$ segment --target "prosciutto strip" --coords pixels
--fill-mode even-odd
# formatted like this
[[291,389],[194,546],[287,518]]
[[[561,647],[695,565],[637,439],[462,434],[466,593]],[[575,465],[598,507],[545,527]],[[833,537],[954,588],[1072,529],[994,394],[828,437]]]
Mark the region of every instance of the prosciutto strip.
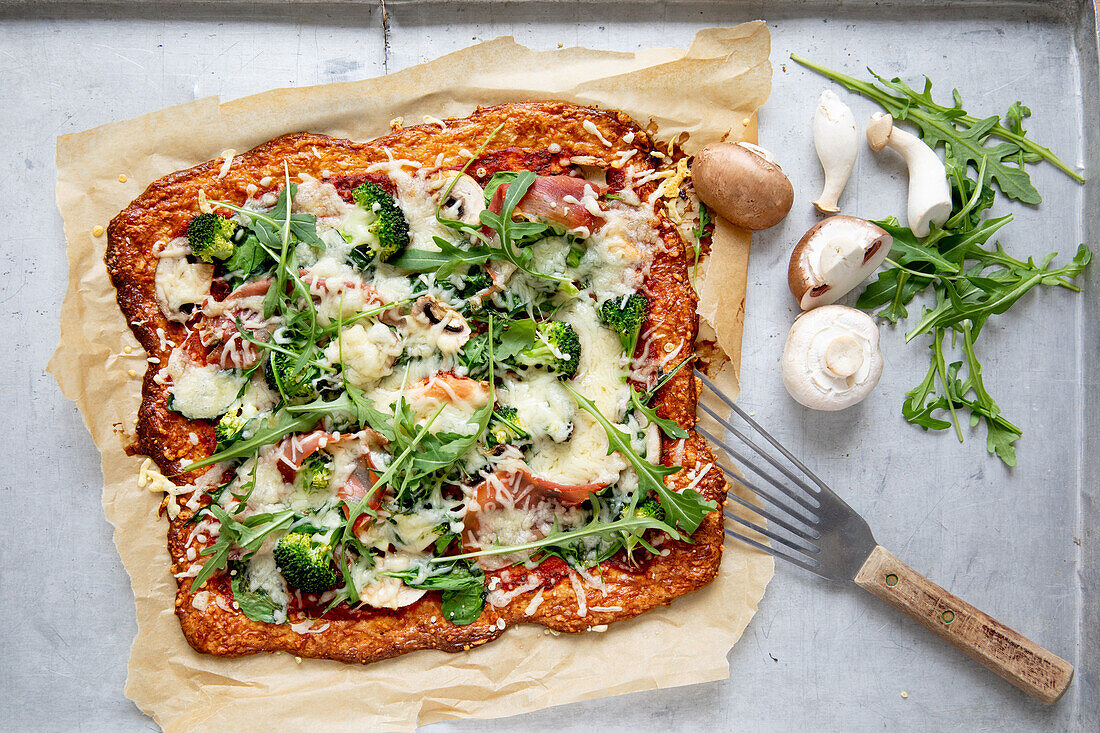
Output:
[[[373,470],[368,456],[360,459],[359,464],[349,478],[337,491],[337,497],[345,502],[343,509],[345,517],[350,517],[350,507],[359,503],[378,479],[378,475]],[[370,527],[374,519],[370,514],[364,513],[357,518],[353,526],[353,530],[357,535]],[[381,508],[386,487],[381,487],[370,499],[368,506],[377,512]]]
[[367,443],[382,444],[386,441],[379,433],[369,428],[354,433],[340,434],[316,430],[308,433],[289,436],[281,444],[276,466],[285,483],[293,483],[304,461],[316,452],[329,446],[363,441]]
[[[581,178],[563,175],[537,177],[517,205],[516,211],[532,217],[559,224],[569,229],[587,228],[589,232],[593,231],[600,225],[600,219],[578,202],[585,196],[585,187],[590,187],[599,195],[603,187]],[[502,213],[504,197],[510,184],[502,184],[496,190],[488,208],[496,214]]]

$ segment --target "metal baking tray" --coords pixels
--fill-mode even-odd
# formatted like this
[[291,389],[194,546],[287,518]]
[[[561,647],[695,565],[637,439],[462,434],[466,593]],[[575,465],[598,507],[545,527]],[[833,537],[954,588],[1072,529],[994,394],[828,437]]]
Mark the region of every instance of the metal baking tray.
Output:
[[[0,379],[0,405],[9,422],[7,471],[0,496],[6,521],[0,535],[0,613],[3,623],[0,728],[8,730],[147,730],[156,727],[122,695],[133,625],[129,588],[100,509],[98,456],[77,414],[42,369],[56,342],[66,265],[60,219],[53,209],[53,137],[210,94],[226,100],[274,87],[332,82],[383,74],[501,34],[538,48],[577,45],[622,50],[688,44],[698,28],[766,18],[773,35],[774,89],[760,115],[761,143],[775,152],[798,187],[794,210],[784,225],[756,236],[750,271],[741,402],[869,519],[880,541],[932,579],[1075,663],[1078,675],[1065,699],[1049,709],[1036,704],[898,614],[861,593],[781,565],[731,661],[729,681],[599,700],[496,721],[462,721],[431,726],[436,731],[831,730],[1097,730],[1100,726],[1100,566],[1097,554],[1100,442],[1100,267],[1087,271],[1085,293],[1035,292],[989,328],[981,343],[988,384],[1009,417],[1023,428],[1018,468],[1009,470],[987,454],[979,431],[960,446],[950,434],[923,435],[899,416],[903,393],[922,378],[927,360],[921,344],[903,344],[902,329],[884,329],[885,377],[871,400],[840,414],[807,413],[785,397],[776,368],[783,338],[794,312],[783,274],[792,244],[815,219],[809,203],[821,181],[808,126],[823,81],[786,59],[792,51],[861,77],[864,65],[915,82],[926,72],[945,101],[957,86],[972,113],[1001,113],[1017,98],[1032,106],[1029,134],[1090,174],[1100,178],[1100,78],[1093,2],[663,2],[523,3],[441,2],[334,3],[148,2],[0,4],[0,125],[4,130],[2,301],[8,314],[0,327],[12,361]],[[1079,242],[1100,243],[1100,179],[1080,187],[1047,166],[1031,173],[1045,200],[1038,209],[997,203],[1018,216],[1000,239],[1015,254],[1072,253]],[[850,212],[875,217],[904,210],[905,170],[864,150],[844,201]],[[869,101],[846,97],[860,119],[873,111]]]

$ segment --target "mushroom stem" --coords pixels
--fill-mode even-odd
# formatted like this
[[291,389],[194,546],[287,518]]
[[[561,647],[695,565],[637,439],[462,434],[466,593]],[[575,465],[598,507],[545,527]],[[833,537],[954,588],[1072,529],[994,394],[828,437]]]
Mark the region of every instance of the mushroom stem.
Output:
[[864,362],[864,358],[860,342],[852,336],[845,334],[833,339],[826,348],[825,357],[826,367],[835,375],[842,378],[847,378],[856,373]]
[[852,171],[858,155],[858,133],[853,113],[832,90],[824,90],[821,95],[813,120],[814,145],[825,176],[823,192],[812,204],[823,214],[834,214],[839,212],[838,202]]
[[888,146],[900,154],[907,164],[909,175],[908,208],[908,226],[918,238],[928,236],[931,224],[942,225],[950,216],[952,204],[945,166],[933,149],[915,136],[894,126],[892,115],[877,112],[871,117],[867,130],[868,145],[876,152]]

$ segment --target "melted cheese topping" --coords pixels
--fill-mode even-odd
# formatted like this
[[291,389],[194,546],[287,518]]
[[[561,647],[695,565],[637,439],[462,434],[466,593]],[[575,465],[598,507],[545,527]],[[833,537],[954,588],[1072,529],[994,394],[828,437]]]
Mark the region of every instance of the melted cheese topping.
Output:
[[237,370],[219,370],[215,365],[198,365],[188,360],[183,350],[174,350],[169,360],[166,372],[171,379],[172,408],[190,419],[215,419],[227,412],[237,399],[237,395],[245,384],[244,379]]
[[[439,537],[463,531],[463,512],[478,511],[478,531],[461,542],[484,547],[524,543],[590,522],[593,510],[584,505],[569,507],[552,498],[533,503],[515,501],[514,486],[497,475],[526,475],[561,484],[607,486],[617,508],[603,507],[600,519],[611,521],[639,484],[626,458],[612,451],[603,427],[576,404],[557,375],[543,369],[495,366],[495,385],[470,379],[466,347],[484,326],[484,317],[467,319],[480,298],[515,317],[556,318],[574,327],[580,343],[579,368],[569,385],[592,401],[606,418],[630,432],[635,449],[655,461],[660,451],[658,430],[631,412],[629,378],[653,370],[651,363],[631,364],[617,335],[600,323],[596,306],[605,300],[627,296],[641,288],[653,252],[662,246],[652,212],[629,187],[620,193],[626,205],[599,200],[595,184],[586,187],[580,199],[566,197],[602,222],[594,230],[574,229],[569,236],[550,235],[530,245],[531,264],[538,272],[579,282],[581,291],[568,295],[553,281],[531,275],[504,260],[487,262],[494,287],[470,297],[464,265],[442,278],[431,272],[414,274],[375,260],[364,270],[350,258],[354,249],[376,247],[375,214],[343,199],[331,184],[301,175],[293,203],[294,212],[314,215],[322,247],[299,243],[294,251],[316,311],[316,327],[333,335],[319,342],[316,384],[329,400],[347,384],[358,389],[376,410],[388,414],[403,397],[420,425],[432,418],[431,432],[448,439],[476,433],[474,418],[492,404],[515,408],[530,444],[491,448],[476,440],[454,462],[448,490],[438,485],[411,507],[391,505],[389,495],[367,526],[355,530],[368,555],[351,561],[348,571],[363,604],[396,609],[417,601],[425,592],[385,573],[416,569],[423,577]],[[317,427],[326,437],[300,461],[320,458],[329,472],[319,485],[296,477],[301,466],[286,457],[310,441],[308,434],[276,441],[238,463],[231,491],[222,492],[220,502],[239,519],[291,509],[317,531],[343,527],[345,512],[398,456],[383,438],[340,436],[338,414],[326,416]],[[191,363],[176,349],[161,375],[172,391],[172,408],[192,418],[215,419],[228,412],[246,423],[242,437],[249,438],[279,416],[283,398],[264,378],[266,353],[258,351],[262,366],[247,379],[243,370]],[[209,296],[214,266],[187,261],[187,248],[166,248],[156,271],[157,298],[166,317],[187,323],[186,305],[203,304],[202,317],[230,321],[243,312],[245,325],[280,348],[293,342],[279,316],[266,317],[263,289],[217,303]],[[471,237],[440,224],[434,217],[445,176],[410,171],[410,161],[391,160],[370,167],[391,177],[397,201],[409,224],[411,249],[438,251],[436,237],[466,248]],[[281,534],[270,536],[248,564],[249,590],[267,595],[285,617],[290,593],[270,551]],[[476,486],[484,480],[494,485],[499,509],[477,507]],[[529,561],[529,552],[484,559],[487,568]],[[244,207],[262,211],[274,205],[276,194],[270,190]],[[594,538],[580,549],[595,554],[601,540]],[[202,522],[203,533],[214,535],[217,524]],[[542,593],[527,606],[529,616],[537,610]],[[300,623],[301,633],[316,633],[315,627]],[[620,157],[619,166],[628,169],[628,155]],[[577,591],[583,614],[584,592]],[[238,342],[238,360],[246,355]]]
[[158,304],[163,315],[169,320],[183,322],[188,320],[189,314],[182,311],[183,306],[202,303],[209,295],[214,271],[213,264],[197,263],[189,263],[185,256],[165,257],[158,258],[155,274],[155,288]]

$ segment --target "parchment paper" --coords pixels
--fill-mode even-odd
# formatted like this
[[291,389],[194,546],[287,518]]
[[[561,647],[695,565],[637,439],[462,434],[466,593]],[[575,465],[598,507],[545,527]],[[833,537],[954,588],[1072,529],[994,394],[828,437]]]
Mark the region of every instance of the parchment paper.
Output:
[[[92,234],[157,177],[216,157],[229,148],[242,151],[282,133],[304,130],[365,140],[386,132],[393,117],[416,125],[425,115],[465,117],[476,105],[551,99],[622,109],[644,125],[652,119],[664,140],[686,132],[688,153],[722,137],[755,140],[755,111],[770,93],[769,33],[762,22],[700,32],[689,50],[661,49],[628,54],[574,48],[537,53],[503,37],[379,79],[307,88],[277,90],[223,104],[208,98],[57,139],[58,205],[64,218],[71,277],[61,313],[61,342],[49,365],[64,393],[77,404],[103,458],[103,507],[135,595],[138,632],[131,653],[125,693],[168,731],[204,728],[238,730],[266,723],[282,730],[411,730],[414,726],[451,718],[511,715],[572,701],[727,678],[726,655],[748,623],[772,573],[772,558],[737,545],[727,545],[719,577],[709,587],[601,633],[554,637],[536,625],[513,627],[498,641],[461,654],[423,651],[367,666],[294,658],[283,653],[228,660],[197,654],[185,642],[173,612],[174,584],[165,543],[165,524],[156,517],[160,496],[136,487],[139,458],[126,456],[146,363],[117,308],[103,262],[106,238]],[[716,235],[701,312],[717,325],[717,340],[733,358],[733,377],[739,357],[749,234],[723,225]]]

